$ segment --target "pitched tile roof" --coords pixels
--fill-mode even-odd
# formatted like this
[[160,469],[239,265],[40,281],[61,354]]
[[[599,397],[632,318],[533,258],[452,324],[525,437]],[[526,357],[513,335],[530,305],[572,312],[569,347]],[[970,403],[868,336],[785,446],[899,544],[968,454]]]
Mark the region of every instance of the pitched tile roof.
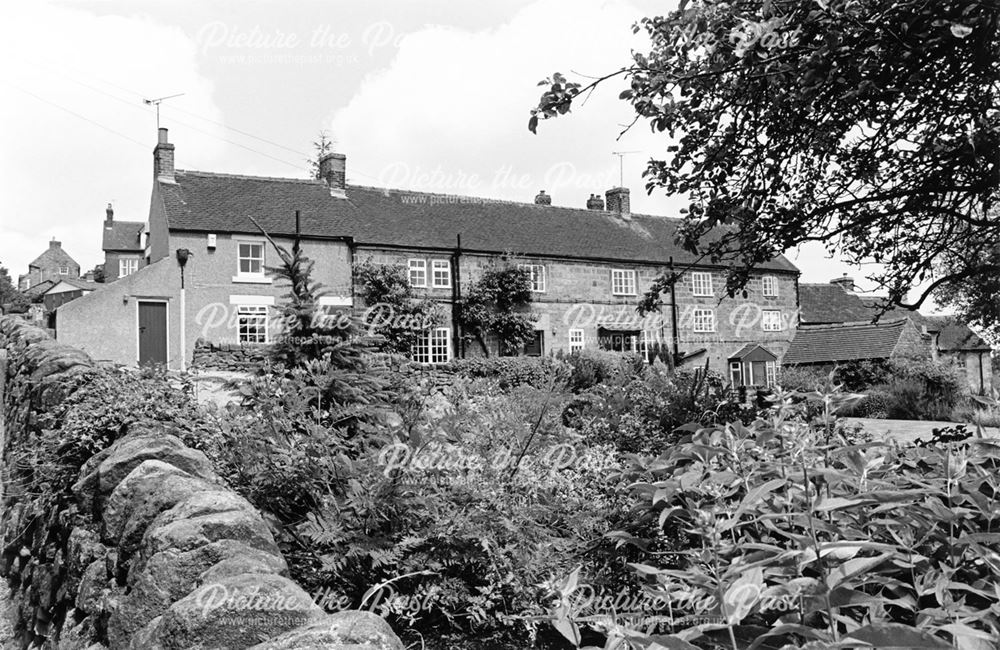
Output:
[[134,252],[143,250],[141,236],[145,228],[145,222],[114,221],[110,223],[105,222],[102,247],[103,251],[127,251]]
[[799,327],[782,361],[784,365],[840,362],[840,361],[889,358],[907,327],[915,327],[907,317],[889,322],[884,322],[874,325],[869,322],[845,323],[832,325]]
[[54,246],[50,243],[49,247],[29,264],[29,267],[45,267],[62,266],[79,267],[76,261],[60,246]]
[[942,351],[979,350],[987,351],[993,349],[986,342],[968,328],[966,325],[958,323],[952,323],[943,327],[938,336],[938,348]]
[[[671,256],[679,264],[694,262],[694,257],[673,242],[678,219],[635,214],[626,222],[610,212],[358,186],[348,186],[345,198],[335,198],[322,181],[225,175],[178,170],[175,183],[159,182],[170,229],[212,232],[258,232],[248,217],[253,215],[271,234],[293,234],[295,209],[301,211],[301,232],[308,237],[351,237],[360,244],[453,249],[460,233],[464,250],[537,256],[608,259],[639,262],[665,263]],[[762,268],[797,273],[797,268],[781,255]]]
[[856,294],[847,292],[841,287],[832,283],[818,284],[799,283],[800,321],[805,324],[820,324],[871,321],[877,313],[876,309]]
[[59,285],[64,283],[78,289],[89,291],[93,291],[104,286],[101,284],[90,282],[77,278],[66,278],[58,281],[54,285],[44,292],[47,293],[54,289],[58,288]]
[[31,297],[39,296],[45,293],[50,288],[56,284],[53,280],[43,280],[43,281],[29,287],[24,293]]

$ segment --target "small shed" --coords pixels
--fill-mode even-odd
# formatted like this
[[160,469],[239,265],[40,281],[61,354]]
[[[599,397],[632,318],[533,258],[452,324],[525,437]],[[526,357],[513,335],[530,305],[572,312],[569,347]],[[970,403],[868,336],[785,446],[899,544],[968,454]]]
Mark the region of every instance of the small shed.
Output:
[[777,362],[777,356],[759,344],[751,343],[746,345],[729,358],[730,379],[734,387],[748,387],[752,386],[761,387],[771,386],[776,382]]

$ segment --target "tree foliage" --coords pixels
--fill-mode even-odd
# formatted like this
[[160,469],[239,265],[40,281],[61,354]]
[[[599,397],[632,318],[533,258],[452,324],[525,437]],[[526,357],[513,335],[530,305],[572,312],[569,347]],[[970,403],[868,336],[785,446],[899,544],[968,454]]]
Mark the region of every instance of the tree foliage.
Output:
[[354,271],[358,296],[363,299],[366,305],[365,323],[370,333],[384,337],[388,350],[408,355],[413,344],[431,328],[441,322],[442,314],[435,301],[417,298],[409,281],[407,270],[400,266],[375,264],[370,259],[357,266]]
[[30,299],[15,286],[7,268],[0,264],[0,312],[8,310],[13,313],[26,311],[30,303]]
[[478,341],[486,357],[490,355],[489,339],[497,340],[501,355],[516,355],[534,335],[534,324],[535,316],[528,311],[532,298],[530,273],[524,269],[504,262],[494,264],[486,268],[478,280],[470,285],[459,306],[459,318],[466,337]]
[[[261,228],[281,260],[281,265],[266,268],[272,276],[290,284],[280,307],[281,327],[273,347],[272,359],[285,369],[288,378],[303,386],[300,392],[310,395],[310,402],[316,410],[315,419],[324,426],[353,426],[361,418],[372,415],[369,407],[391,401],[391,391],[385,378],[370,368],[368,351],[360,339],[360,323],[353,315],[339,311],[327,312],[319,310],[318,301],[324,294],[323,285],[311,279],[314,262],[303,253],[300,238],[296,237],[290,251],[276,242]],[[247,396],[250,403],[271,388],[264,382],[250,385]]]
[[[547,87],[528,124],[533,132],[541,120],[567,113],[576,99],[610,78],[621,77],[629,84],[620,94],[655,132],[664,134],[664,154],[649,161],[645,174],[648,191],[661,190],[691,199],[677,239],[701,258],[732,265],[726,286],[731,295],[743,287],[753,267],[798,244],[819,241],[851,263],[878,262],[872,278],[888,291],[889,303],[918,308],[935,289],[996,278],[997,266],[980,262],[1000,244],[1000,222],[987,216],[994,204],[1000,171],[1000,135],[998,131],[998,81],[1000,77],[999,4],[991,0],[745,0],[734,2],[693,0],[667,16],[644,18],[634,28],[649,35],[649,51],[633,53],[633,64],[583,86],[558,74],[540,83]],[[921,296],[907,305],[907,292],[921,284]],[[993,293],[969,299],[993,302]],[[995,320],[999,307],[986,313]]]
[[310,171],[310,176],[316,180],[322,180],[320,169],[319,161],[326,155],[333,152],[334,143],[327,132],[324,130],[319,132],[317,139],[312,144],[314,152],[314,157],[308,160]]

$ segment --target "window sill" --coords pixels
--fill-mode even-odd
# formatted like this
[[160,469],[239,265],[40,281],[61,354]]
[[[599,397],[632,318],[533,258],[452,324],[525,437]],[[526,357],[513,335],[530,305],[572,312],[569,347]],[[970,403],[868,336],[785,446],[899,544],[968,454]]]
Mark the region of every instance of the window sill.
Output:
[[264,276],[255,276],[249,275],[241,276],[239,275],[232,278],[232,283],[261,284],[273,284],[273,280],[271,278]]

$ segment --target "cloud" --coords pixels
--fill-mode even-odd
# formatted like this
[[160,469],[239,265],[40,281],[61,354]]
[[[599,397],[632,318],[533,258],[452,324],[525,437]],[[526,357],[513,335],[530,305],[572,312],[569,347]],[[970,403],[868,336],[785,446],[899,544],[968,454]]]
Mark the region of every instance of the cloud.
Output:
[[[45,3],[19,3],[0,26],[0,57],[5,62],[0,80],[5,100],[0,106],[0,178],[0,260],[16,279],[54,236],[62,241],[65,249],[87,270],[102,259],[100,238],[105,202],[114,201],[117,219],[143,221],[147,219],[152,177],[152,148],[155,143],[155,113],[140,100],[184,91],[185,95],[170,101],[174,107],[218,121],[221,115],[212,100],[212,84],[197,71],[195,44],[178,29],[159,25],[146,18],[95,14],[88,11]],[[186,138],[184,161],[209,167],[223,152],[216,140],[202,135]],[[219,127],[192,117],[189,123],[206,133],[218,134]]]
[[[347,174],[353,183],[528,201],[541,189],[547,190],[556,206],[583,207],[590,193],[601,193],[620,182],[619,160],[613,151],[633,151],[624,158],[624,185],[631,189],[632,211],[676,217],[687,201],[658,192],[647,196],[641,174],[649,157],[664,157],[668,139],[640,121],[619,139],[619,134],[636,115],[629,104],[617,98],[625,83],[615,79],[603,83],[584,103],[578,101],[571,114],[541,123],[537,136],[526,130],[529,111],[542,93],[536,82],[558,71],[580,80],[612,72],[630,63],[630,51],[649,49],[643,34],[633,35],[630,27],[646,13],[625,0],[578,0],[569,10],[564,0],[537,0],[497,28],[477,32],[433,25],[408,34],[400,41],[397,55],[385,69],[371,74],[351,101],[333,114],[329,124],[339,150],[348,155]],[[803,281],[822,282],[850,271],[866,287],[859,271],[828,257],[821,244],[808,244],[787,254],[803,272]]]
[[350,102],[332,116],[330,127],[340,150],[348,155],[348,177],[359,183],[530,201],[540,188],[548,191],[556,205],[583,207],[590,193],[601,193],[619,183],[619,163],[612,151],[637,151],[625,158],[625,184],[632,189],[633,211],[660,211],[671,206],[663,197],[646,198],[640,174],[648,157],[661,153],[665,141],[640,124],[618,141],[620,130],[635,116],[629,105],[617,99],[623,81],[608,81],[570,115],[543,123],[536,136],[526,130],[529,111],[542,93],[536,83],[556,71],[594,76],[611,72],[630,63],[630,47],[643,48],[644,37],[632,35],[631,27],[643,14],[627,1],[582,0],[569,5],[561,0],[541,0],[525,7],[500,27],[476,32],[432,25],[403,37],[396,56],[387,68],[368,77]]

